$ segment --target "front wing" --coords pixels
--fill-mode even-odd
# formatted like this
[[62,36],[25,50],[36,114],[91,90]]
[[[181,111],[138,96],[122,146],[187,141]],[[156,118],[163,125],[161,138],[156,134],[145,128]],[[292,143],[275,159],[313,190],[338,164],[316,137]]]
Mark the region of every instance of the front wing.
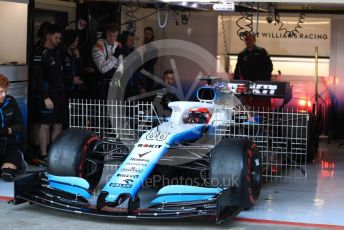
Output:
[[15,195],[13,203],[17,205],[22,203],[29,202],[51,208],[75,213],[114,218],[117,219],[171,219],[197,217],[212,217],[219,223],[230,220],[238,214],[243,208],[241,204],[241,194],[237,189],[233,188],[224,189],[216,196],[210,199],[205,200],[174,202],[156,204],[143,208],[138,208],[129,212],[127,208],[115,207],[105,207],[98,211],[96,205],[91,205],[86,199],[54,189],[48,186],[43,172],[37,172],[22,176],[16,179],[15,184]]

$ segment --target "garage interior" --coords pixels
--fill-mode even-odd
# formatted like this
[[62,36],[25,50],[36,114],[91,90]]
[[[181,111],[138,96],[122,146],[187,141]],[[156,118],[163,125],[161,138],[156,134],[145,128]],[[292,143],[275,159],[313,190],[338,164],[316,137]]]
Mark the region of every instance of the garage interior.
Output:
[[[37,40],[36,34],[41,23],[45,21],[54,22],[62,28],[74,28],[79,18],[87,15],[89,36],[85,47],[91,48],[105,24],[114,22],[121,26],[121,31],[135,31],[135,47],[139,48],[143,43],[143,29],[147,26],[153,27],[156,41],[160,41],[159,58],[154,70],[155,76],[162,76],[165,69],[173,69],[183,92],[183,99],[192,101],[195,82],[199,76],[215,76],[227,80],[231,79],[236,65],[238,53],[245,47],[244,42],[240,38],[241,32],[252,31],[258,34],[257,45],[263,47],[269,52],[273,64],[272,81],[290,82],[292,89],[292,97],[286,102],[281,98],[271,98],[271,104],[276,107],[283,107],[291,111],[295,110],[317,115],[319,143],[319,147],[315,156],[310,162],[300,161],[289,161],[285,164],[277,161],[272,164],[269,172],[265,174],[261,194],[254,208],[242,212],[235,218],[224,226],[229,229],[281,228],[286,229],[344,229],[344,215],[340,210],[343,197],[344,179],[344,122],[342,118],[344,114],[344,67],[343,63],[344,43],[344,31],[342,27],[344,20],[344,3],[335,0],[306,2],[297,0],[291,1],[268,2],[264,1],[242,2],[234,1],[235,9],[220,12],[214,8],[214,3],[220,3],[224,1],[182,1],[118,0],[99,1],[25,0],[11,1],[1,0],[0,5],[0,28],[7,33],[0,34],[0,72],[10,77],[11,84],[8,94],[15,97],[22,112],[27,132],[25,143],[26,151],[30,152],[34,145],[33,120],[30,99],[32,48]],[[27,204],[15,206],[7,204],[14,198],[14,183],[3,182],[0,178],[0,215],[5,227],[39,229],[63,222],[72,229],[87,227],[85,222],[92,226],[92,221],[105,227],[114,225],[120,229],[130,227],[144,229],[140,221],[131,223],[120,221],[97,218],[65,213]],[[154,220],[148,222],[154,228],[173,228],[185,225],[185,228],[212,228],[211,224],[195,221],[178,221],[176,226],[170,222],[155,224]],[[115,166],[108,164],[105,168],[100,185],[104,184]],[[187,48],[179,50],[171,43],[172,39],[182,40]],[[44,166],[30,165],[29,171],[42,170]],[[39,224],[25,219],[38,217],[43,218]],[[9,214],[16,217],[3,220]],[[11,222],[20,217],[22,222]]]

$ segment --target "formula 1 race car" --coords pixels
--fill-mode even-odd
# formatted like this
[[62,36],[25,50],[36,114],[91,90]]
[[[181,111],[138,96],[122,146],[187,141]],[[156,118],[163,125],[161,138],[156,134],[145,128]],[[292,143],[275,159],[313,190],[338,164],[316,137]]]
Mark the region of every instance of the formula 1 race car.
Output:
[[[48,156],[47,170],[28,174],[15,180],[15,204],[29,202],[53,208],[72,212],[126,219],[180,218],[187,217],[215,216],[217,224],[236,216],[240,211],[252,208],[257,201],[261,190],[262,174],[261,155],[254,141],[247,138],[228,138],[228,122],[233,121],[233,113],[240,104],[233,102],[237,99],[222,88],[209,85],[199,89],[197,93],[198,102],[181,101],[168,103],[173,112],[170,119],[145,132],[133,143],[128,143],[120,139],[120,135],[114,134],[112,138],[101,139],[91,131],[79,129],[69,129],[62,132],[51,145]],[[115,161],[119,164],[105,184],[100,184],[104,166]],[[126,117],[136,117],[132,110]]]

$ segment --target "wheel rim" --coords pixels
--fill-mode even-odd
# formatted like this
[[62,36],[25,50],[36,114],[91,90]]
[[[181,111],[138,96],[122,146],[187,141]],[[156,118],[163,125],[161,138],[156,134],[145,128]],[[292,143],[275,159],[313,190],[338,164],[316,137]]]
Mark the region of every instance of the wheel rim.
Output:
[[90,184],[91,189],[93,189],[98,183],[101,176],[102,175],[98,175],[98,173],[102,173],[102,165],[101,165],[95,161],[100,160],[102,159],[91,158],[89,153],[92,148],[92,146],[100,140],[97,136],[91,136],[86,142],[83,147],[82,158],[78,170],[79,168],[79,176],[82,178],[86,179]]

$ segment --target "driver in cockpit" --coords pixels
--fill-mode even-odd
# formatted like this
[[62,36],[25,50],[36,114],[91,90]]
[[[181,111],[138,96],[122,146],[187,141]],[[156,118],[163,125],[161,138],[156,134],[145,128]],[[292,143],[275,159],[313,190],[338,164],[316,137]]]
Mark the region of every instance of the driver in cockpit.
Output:
[[189,109],[189,111],[188,112],[184,114],[184,116],[183,120],[185,124],[206,124],[210,121],[211,115],[211,114],[207,108],[195,108],[193,109]]

